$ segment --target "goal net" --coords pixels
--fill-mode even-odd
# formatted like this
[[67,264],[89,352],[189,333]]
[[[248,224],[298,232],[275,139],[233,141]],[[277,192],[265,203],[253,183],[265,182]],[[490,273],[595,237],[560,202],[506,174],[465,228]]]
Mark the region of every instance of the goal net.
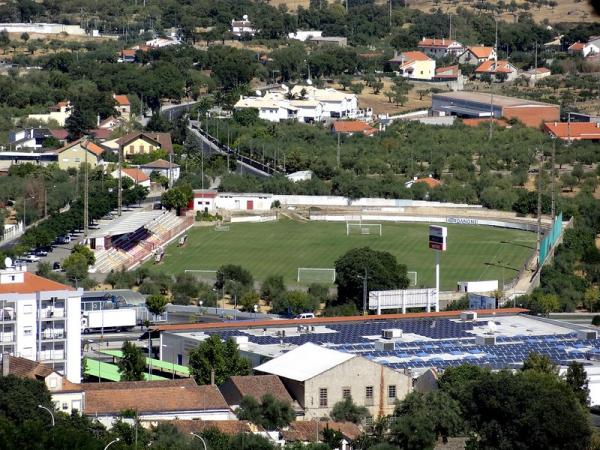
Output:
[[199,281],[207,284],[211,284],[211,285],[215,283],[217,279],[217,270],[207,269],[206,270],[202,269],[187,269],[183,271],[192,275],[195,279]]
[[334,268],[298,268],[297,277],[297,282],[302,283],[308,284],[313,283],[326,283],[324,284],[334,283],[336,278],[336,273]]
[[347,236],[356,234],[363,235],[375,235],[382,236],[382,224],[372,223],[352,223],[348,222],[346,225],[347,230]]
[[417,272],[415,271],[407,271],[407,277],[408,277],[410,281],[409,286],[417,286],[418,282]]
[[222,232],[226,232],[230,230],[230,226],[229,225],[217,224],[216,226],[215,224],[214,230],[217,231]]

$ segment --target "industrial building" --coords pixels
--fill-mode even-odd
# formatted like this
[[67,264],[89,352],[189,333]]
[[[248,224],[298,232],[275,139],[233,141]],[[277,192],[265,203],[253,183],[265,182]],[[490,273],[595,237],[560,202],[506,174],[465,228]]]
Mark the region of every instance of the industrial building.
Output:
[[494,118],[517,119],[525,125],[532,127],[539,127],[542,123],[560,121],[560,106],[536,101],[486,93],[476,92],[459,91],[445,93],[433,94],[431,111],[435,115],[442,116],[453,115],[465,118],[481,118],[493,116]]
[[[453,311],[360,317],[346,317],[243,322],[183,324],[157,326],[154,331],[160,333],[161,360],[187,365],[189,351],[214,333],[224,339],[231,337],[237,342],[242,355],[250,360],[252,366],[257,372],[279,376],[290,393],[307,411],[305,418],[315,417],[324,411],[318,405],[321,389],[327,389],[327,406],[338,401],[344,387],[349,388],[354,400],[377,412],[380,404],[387,408],[386,400],[370,399],[366,397],[366,381],[355,375],[361,371],[365,360],[376,363],[369,371],[372,384],[379,380],[381,367],[385,369],[383,375],[388,380],[392,371],[408,378],[416,386],[421,377],[435,369],[438,373],[449,367],[470,363],[496,370],[519,368],[530,353],[535,352],[549,356],[557,365],[565,367],[572,361],[583,362],[590,380],[591,404],[600,404],[600,361],[600,341],[594,328],[525,315],[526,310],[515,308],[467,312]],[[404,394],[404,384],[400,381],[389,383],[377,387],[378,392],[386,392],[387,384],[394,384],[399,398]],[[329,386],[326,375],[335,372],[336,384]],[[309,363],[311,353],[320,355],[315,363]],[[296,368],[291,371],[286,369],[286,360]],[[311,352],[302,349],[306,343],[311,344]],[[339,364],[348,366],[338,374]],[[296,352],[301,354],[291,358]]]

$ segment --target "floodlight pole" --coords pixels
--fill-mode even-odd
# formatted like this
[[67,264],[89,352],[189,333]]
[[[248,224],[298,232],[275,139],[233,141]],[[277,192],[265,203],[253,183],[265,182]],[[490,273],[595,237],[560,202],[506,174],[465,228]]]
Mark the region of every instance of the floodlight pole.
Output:
[[[435,249],[435,288],[436,286],[435,300],[436,304],[435,305],[436,312],[439,312],[439,302],[440,280],[440,251]],[[430,312],[431,309],[429,301],[427,303],[427,312]]]
[[367,270],[366,266],[364,270],[363,285],[363,316],[367,315],[367,281],[368,277]]

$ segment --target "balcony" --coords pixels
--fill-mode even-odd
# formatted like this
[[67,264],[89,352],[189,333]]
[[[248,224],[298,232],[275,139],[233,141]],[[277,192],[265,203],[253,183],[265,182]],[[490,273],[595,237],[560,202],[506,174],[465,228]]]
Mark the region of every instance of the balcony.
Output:
[[63,319],[65,316],[65,312],[64,308],[43,308],[39,310],[39,318],[44,319]]
[[11,322],[16,320],[16,315],[15,308],[12,306],[6,306],[8,305],[2,306],[0,303],[0,322]]
[[13,332],[0,332],[0,342],[3,343],[7,343],[14,342],[15,340],[15,333]]
[[58,360],[64,360],[65,358],[65,351],[63,350],[43,350],[39,352],[38,351],[37,358],[39,361]]
[[48,328],[43,330],[42,330],[40,334],[41,339],[47,340],[54,339],[64,339],[66,338],[66,334],[64,329],[58,329]]

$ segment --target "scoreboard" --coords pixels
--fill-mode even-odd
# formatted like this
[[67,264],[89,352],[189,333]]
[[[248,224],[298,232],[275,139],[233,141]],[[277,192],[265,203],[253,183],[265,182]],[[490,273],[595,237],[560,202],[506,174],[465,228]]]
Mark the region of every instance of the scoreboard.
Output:
[[440,251],[446,251],[447,247],[447,227],[438,226],[434,225],[429,225],[429,248]]

